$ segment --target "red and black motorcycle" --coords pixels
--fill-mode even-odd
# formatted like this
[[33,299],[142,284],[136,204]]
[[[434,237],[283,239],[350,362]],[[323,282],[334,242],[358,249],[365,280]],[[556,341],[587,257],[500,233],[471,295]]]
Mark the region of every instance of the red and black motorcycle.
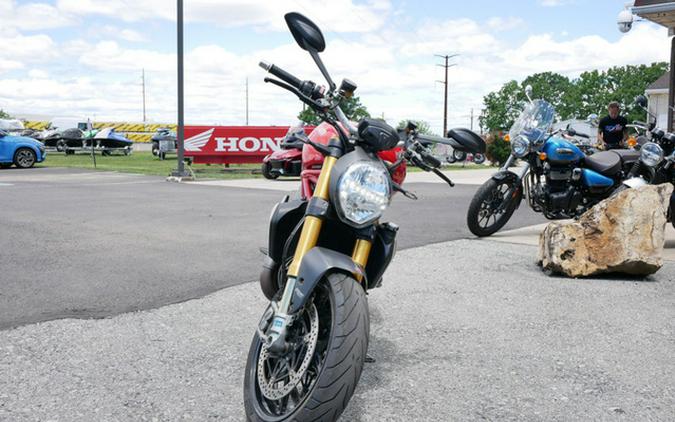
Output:
[[255,329],[246,364],[244,382],[244,401],[247,419],[254,422],[309,421],[335,421],[342,413],[354,392],[366,360],[370,328],[367,291],[382,285],[383,275],[394,256],[398,226],[382,219],[395,191],[414,197],[402,187],[406,161],[435,172],[452,184],[438,169],[441,163],[431,155],[426,143],[446,143],[454,148],[461,148],[463,144],[479,147],[477,152],[484,152],[484,144],[477,135],[462,131],[453,132],[452,139],[420,135],[412,123],[404,131],[398,132],[382,120],[365,118],[355,124],[347,119],[339,104],[351,97],[358,86],[346,78],[338,85],[333,82],[319,55],[325,49],[325,40],[317,25],[299,13],[288,13],[285,18],[291,32],[299,46],[310,53],[328,84],[327,89],[310,80],[301,80],[278,66],[264,62],[260,64],[270,75],[264,81],[287,90],[316,112],[323,122],[307,136],[299,136],[304,143],[301,197],[292,199],[287,195],[272,209],[266,255],[260,278],[261,288],[269,303]]
[[302,167],[302,153],[304,144],[303,139],[311,128],[301,125],[291,126],[280,144],[280,149],[264,157],[261,169],[263,176],[267,179],[276,179],[280,176],[296,177],[301,175]]

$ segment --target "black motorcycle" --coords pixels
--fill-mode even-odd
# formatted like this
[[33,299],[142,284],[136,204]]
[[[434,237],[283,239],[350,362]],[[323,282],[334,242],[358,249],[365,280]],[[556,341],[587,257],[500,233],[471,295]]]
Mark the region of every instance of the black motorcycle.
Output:
[[265,77],[265,81],[290,91],[320,116],[324,123],[333,127],[338,135],[323,144],[303,137],[303,141],[321,153],[325,158],[311,199],[291,199],[287,196],[273,208],[270,220],[269,245],[260,279],[261,289],[270,302],[258,325],[251,344],[245,369],[244,400],[247,419],[251,421],[334,421],[341,415],[353,394],[361,374],[368,349],[370,324],[366,291],[381,285],[383,275],[394,255],[398,226],[380,220],[395,190],[411,195],[394,181],[405,160],[410,159],[431,169],[439,164],[420,143],[440,141],[458,145],[475,141],[471,135],[462,132],[454,139],[423,137],[410,124],[405,133],[403,155],[394,163],[384,162],[377,153],[395,148],[402,141],[397,131],[382,120],[365,118],[355,125],[347,119],[339,104],[354,93],[357,86],[346,78],[336,87],[318,54],[326,48],[324,38],[319,28],[304,15],[289,12],[284,18],[298,45],[312,56],[328,84],[327,89],[309,80],[301,80],[273,64],[261,63],[261,67],[279,79]]
[[[624,186],[628,188],[634,188],[648,184],[655,184],[670,183],[675,185],[675,134],[663,131],[652,123],[645,125],[646,129],[642,134],[643,142],[640,146],[640,160],[635,163],[630,170],[627,178],[624,182]],[[671,196],[667,219],[675,226],[673,215],[675,209],[675,191]],[[647,112],[650,118],[656,118],[647,110],[647,99],[643,96],[638,96],[635,103]]]

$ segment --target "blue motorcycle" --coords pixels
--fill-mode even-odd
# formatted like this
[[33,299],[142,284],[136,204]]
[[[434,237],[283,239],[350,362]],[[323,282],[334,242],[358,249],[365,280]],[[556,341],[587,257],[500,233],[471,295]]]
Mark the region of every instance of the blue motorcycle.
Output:
[[[530,207],[536,212],[540,212],[549,220],[575,218],[597,203],[610,196],[621,184],[640,157],[640,152],[632,150],[613,150],[587,155],[568,139],[577,135],[572,129],[562,129],[553,133],[549,132],[555,116],[554,107],[545,100],[531,100],[514,124],[508,135],[511,146],[511,154],[503,167],[478,189],[471,202],[467,216],[468,227],[473,234],[480,237],[492,235],[504,226],[526,196]],[[522,165],[511,169],[519,159]],[[529,90],[525,90],[529,99]]]

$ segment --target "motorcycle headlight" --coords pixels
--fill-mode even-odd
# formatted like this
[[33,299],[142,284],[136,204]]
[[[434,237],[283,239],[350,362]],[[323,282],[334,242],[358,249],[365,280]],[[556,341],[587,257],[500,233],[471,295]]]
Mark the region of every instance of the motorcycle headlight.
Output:
[[654,167],[662,161],[664,156],[662,148],[657,144],[652,142],[648,142],[642,146],[641,151],[641,155],[640,160],[646,165],[650,167]]
[[391,196],[391,183],[388,173],[383,167],[367,161],[362,161],[351,164],[340,177],[337,188],[336,208],[340,217],[355,226],[364,226],[378,219],[389,204]]
[[511,148],[513,153],[516,157],[521,158],[525,156],[529,151],[529,141],[526,137],[522,136],[518,136],[516,139],[511,142]]

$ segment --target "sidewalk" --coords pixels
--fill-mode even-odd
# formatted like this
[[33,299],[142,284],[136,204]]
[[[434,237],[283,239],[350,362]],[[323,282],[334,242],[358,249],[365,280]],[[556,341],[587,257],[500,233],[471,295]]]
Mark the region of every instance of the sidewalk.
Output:
[[[661,271],[644,281],[601,279],[577,280],[545,276],[535,264],[535,247],[488,241],[462,240],[400,251],[385,276],[384,287],[370,292],[371,322],[370,354],[378,361],[366,365],[358,387],[342,421],[541,420],[669,420],[675,412],[673,344],[675,340],[675,263],[667,263]],[[255,282],[222,290],[202,299],[101,320],[58,320],[0,332],[0,420],[24,421],[43,420],[83,421],[138,420],[243,420],[242,386],[245,361],[253,330],[266,304]]]
[[[300,178],[282,178],[274,180],[269,180],[262,178],[255,179],[244,179],[203,181],[188,182],[195,184],[212,186],[235,187],[253,189],[263,189],[284,191],[288,192],[298,190],[300,183]],[[493,175],[499,169],[492,167],[486,167],[486,169],[472,170],[450,170],[442,172],[446,175],[456,184],[481,185]],[[408,172],[405,183],[447,183],[434,174],[420,171],[421,172]]]

